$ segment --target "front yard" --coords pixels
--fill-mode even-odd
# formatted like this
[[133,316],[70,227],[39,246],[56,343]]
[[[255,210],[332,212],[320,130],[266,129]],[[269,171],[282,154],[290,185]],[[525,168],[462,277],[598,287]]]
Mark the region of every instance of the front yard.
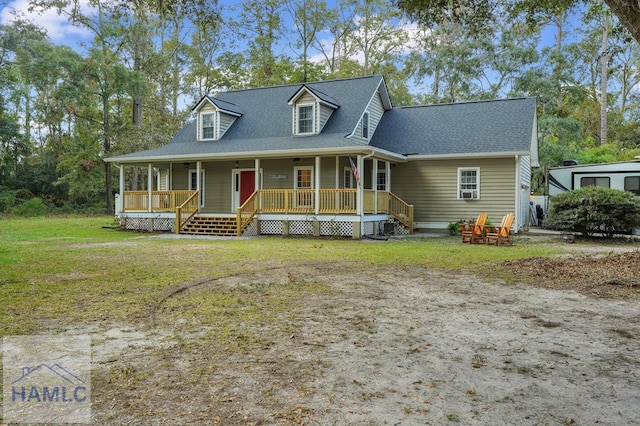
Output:
[[405,238],[386,242],[276,237],[206,239],[130,233],[101,227],[110,223],[110,218],[0,220],[0,331],[2,335],[39,334],[90,335],[92,340],[92,417],[95,424],[441,424],[447,422],[490,424],[626,424],[640,421],[635,405],[640,393],[640,363],[635,355],[640,349],[639,265],[637,245],[580,243],[568,246],[552,238],[518,237],[515,247],[463,246],[457,238]]

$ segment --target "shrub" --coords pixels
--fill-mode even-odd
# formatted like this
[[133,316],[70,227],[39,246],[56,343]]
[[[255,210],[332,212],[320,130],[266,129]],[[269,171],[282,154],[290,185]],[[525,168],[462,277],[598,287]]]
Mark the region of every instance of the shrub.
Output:
[[15,205],[16,201],[15,192],[13,191],[4,191],[0,193],[0,213],[9,212],[11,208]]
[[593,186],[589,186],[566,192],[551,198],[551,205],[547,225],[558,230],[580,232],[588,236],[600,234],[610,239],[615,233],[629,233],[632,229],[640,226],[640,198],[629,192],[613,189]]
[[42,216],[47,213],[47,207],[40,198],[34,197],[18,205],[11,209],[11,213],[17,216],[27,217]]

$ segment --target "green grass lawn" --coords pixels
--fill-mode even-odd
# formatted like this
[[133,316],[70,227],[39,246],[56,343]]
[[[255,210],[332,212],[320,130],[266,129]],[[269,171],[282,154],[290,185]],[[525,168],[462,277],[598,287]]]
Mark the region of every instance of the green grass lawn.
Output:
[[[143,234],[107,228],[113,221],[108,217],[71,217],[59,218],[6,219],[0,222],[0,335],[63,331],[69,324],[109,320],[135,321],[148,315],[149,310],[175,288],[194,280],[208,280],[276,267],[309,263],[340,262],[346,270],[356,271],[371,265],[415,265],[454,270],[486,270],[500,261],[530,256],[544,256],[557,253],[557,249],[543,244],[520,243],[513,247],[494,247],[462,245],[457,237],[395,239],[384,242],[363,240],[265,237],[249,239],[208,240],[198,239],[165,239]],[[207,311],[200,301],[188,301],[182,298],[183,307],[173,306],[174,311],[196,315],[199,309],[187,308],[190,302],[199,303],[200,310]],[[241,295],[219,295],[217,303],[235,305],[242,304]]]
[[[470,271],[491,271],[493,265],[505,260],[533,256],[548,256],[559,251],[550,245],[520,242],[513,247],[474,246],[461,244],[455,237],[394,239],[384,242],[364,240],[264,237],[248,239],[209,240],[156,238],[150,234],[129,232],[102,227],[114,223],[111,217],[69,217],[59,218],[4,219],[0,221],[0,334],[5,335],[62,331],[73,324],[110,320],[116,320],[132,323],[145,319],[158,303],[164,303],[171,316],[210,315],[218,310],[246,305],[244,311],[251,312],[251,303],[245,293],[221,293],[209,299],[183,297],[166,303],[167,295],[185,283],[209,280],[263,270],[312,263],[338,263],[349,271],[375,266],[400,266],[407,265]],[[290,299],[304,297],[305,291],[322,291],[310,278],[302,282],[279,288],[282,294],[268,293],[270,302],[285,302]]]
[[[92,406],[101,423],[120,423],[118,413],[142,421],[155,421],[165,408],[172,415],[192,417],[178,406],[161,404],[150,412],[143,398],[130,400],[132,389],[152,391],[155,400],[156,389],[165,395],[176,385],[183,393],[195,389],[205,389],[227,369],[248,368],[233,361],[238,354],[256,360],[275,342],[285,342],[301,333],[308,319],[308,307],[322,309],[324,301],[347,301],[350,295],[332,284],[331,278],[314,277],[314,272],[343,277],[353,291],[369,283],[359,271],[366,271],[369,278],[384,277],[385,272],[413,278],[429,268],[447,271],[496,274],[494,266],[504,260],[557,253],[558,249],[550,245],[529,243],[524,237],[513,247],[465,246],[455,237],[392,239],[386,242],[369,240],[263,237],[242,239],[160,238],[156,235],[111,229],[113,218],[107,217],[0,219],[0,336],[44,334],[91,335],[95,359],[111,357],[92,366]],[[109,330],[139,333],[145,349],[129,358],[116,350],[105,349],[111,340]],[[303,388],[314,372],[296,368],[297,380]],[[185,374],[174,360],[188,363],[189,374]]]

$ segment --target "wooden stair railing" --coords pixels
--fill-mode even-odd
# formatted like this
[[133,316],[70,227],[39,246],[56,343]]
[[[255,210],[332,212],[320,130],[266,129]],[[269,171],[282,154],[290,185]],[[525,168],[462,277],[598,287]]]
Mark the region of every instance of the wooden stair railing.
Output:
[[398,197],[394,193],[389,192],[389,212],[394,218],[407,227],[409,233],[413,233],[414,221],[414,206],[407,203]]
[[257,190],[236,210],[237,236],[241,236],[245,229],[251,222],[257,214],[259,209],[258,204],[258,195],[261,191]]
[[191,219],[198,211],[199,192],[194,190],[194,193],[188,198],[182,204],[176,208],[175,229],[175,233],[179,234],[183,228]]

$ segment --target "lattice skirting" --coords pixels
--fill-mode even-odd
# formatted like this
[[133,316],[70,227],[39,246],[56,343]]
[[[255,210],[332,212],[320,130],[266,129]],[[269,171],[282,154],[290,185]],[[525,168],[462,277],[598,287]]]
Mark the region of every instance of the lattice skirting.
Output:
[[344,236],[351,237],[353,233],[353,223],[349,222],[328,221],[324,221],[319,223],[320,227],[320,235],[325,236]]
[[263,235],[282,235],[283,231],[282,221],[272,220],[261,220],[259,223],[259,233]]
[[157,231],[167,231],[174,232],[175,220],[170,218],[133,218],[123,217],[121,220],[121,227],[128,230],[148,231],[152,232]]
[[278,220],[260,220],[260,234],[267,235],[282,235],[286,234],[291,235],[315,235],[314,229],[316,225],[320,236],[343,236],[348,237],[352,236],[353,226],[352,222],[325,221],[315,222],[311,220],[292,220],[285,223]]

